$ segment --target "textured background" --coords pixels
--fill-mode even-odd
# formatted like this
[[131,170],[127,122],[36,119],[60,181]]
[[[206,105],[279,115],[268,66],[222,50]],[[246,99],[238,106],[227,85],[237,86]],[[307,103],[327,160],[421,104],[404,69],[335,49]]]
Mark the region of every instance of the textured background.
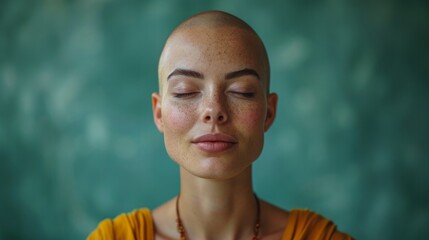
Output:
[[61,0],[23,1],[1,0],[0,8],[0,239],[83,239],[101,219],[142,207],[154,208],[175,195],[178,190],[178,167],[168,159],[163,142],[152,121],[150,94],[157,90],[157,62],[163,43],[171,30],[183,19],[201,10],[212,9],[226,10],[242,18],[255,28],[265,42],[272,63],[272,90],[280,94],[278,118],[267,136],[264,152],[255,165],[255,189],[260,196],[284,208],[306,207],[317,211],[334,220],[341,229],[360,239],[421,239],[429,234],[428,156],[429,152],[428,72],[429,10],[427,1],[394,1],[388,0],[366,1],[236,1],[187,1],[169,0],[137,1],[89,0],[69,1]]

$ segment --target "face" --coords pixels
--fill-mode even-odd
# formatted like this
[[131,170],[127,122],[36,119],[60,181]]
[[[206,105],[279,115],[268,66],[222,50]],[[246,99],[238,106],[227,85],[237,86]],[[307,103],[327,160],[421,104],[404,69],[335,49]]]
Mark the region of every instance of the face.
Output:
[[230,27],[220,27],[208,29],[201,27],[182,30],[170,38],[163,52],[160,63],[159,75],[160,79],[160,94],[152,94],[153,109],[155,122],[158,128],[164,135],[164,139],[168,155],[186,171],[196,176],[213,179],[229,179],[249,169],[251,164],[261,153],[264,140],[264,133],[270,126],[274,119],[277,98],[275,94],[267,94],[267,78],[268,72],[263,61],[262,46],[258,39],[250,32]]

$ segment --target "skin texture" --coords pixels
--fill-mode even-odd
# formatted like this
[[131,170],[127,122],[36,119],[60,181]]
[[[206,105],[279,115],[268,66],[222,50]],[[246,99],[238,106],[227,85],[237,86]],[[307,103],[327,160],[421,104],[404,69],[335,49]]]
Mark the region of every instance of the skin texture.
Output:
[[[152,95],[153,112],[155,124],[163,135],[168,155],[180,166],[181,180],[180,212],[187,232],[188,239],[250,239],[253,234],[253,228],[256,216],[252,185],[251,166],[261,153],[264,142],[264,135],[275,119],[277,95],[269,92],[269,67],[267,55],[261,40],[249,26],[238,18],[222,12],[210,11],[191,17],[175,29],[168,39],[161,55],[159,65],[159,76],[160,92]],[[261,235],[268,239],[279,239],[287,218],[287,212],[265,202],[261,203]],[[175,222],[175,198],[153,211],[157,239],[178,239]],[[208,142],[199,140],[205,136],[216,137]]]

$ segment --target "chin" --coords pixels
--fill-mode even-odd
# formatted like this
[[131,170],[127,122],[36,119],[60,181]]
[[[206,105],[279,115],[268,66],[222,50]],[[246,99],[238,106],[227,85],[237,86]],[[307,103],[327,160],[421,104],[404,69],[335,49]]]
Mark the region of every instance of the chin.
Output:
[[198,163],[192,165],[188,167],[186,166],[181,166],[191,174],[198,177],[206,179],[217,180],[229,180],[242,174],[247,171],[250,171],[251,167],[251,162],[243,166],[243,161],[240,166],[232,164],[228,159],[222,161],[216,158],[205,158],[207,159],[198,160]]

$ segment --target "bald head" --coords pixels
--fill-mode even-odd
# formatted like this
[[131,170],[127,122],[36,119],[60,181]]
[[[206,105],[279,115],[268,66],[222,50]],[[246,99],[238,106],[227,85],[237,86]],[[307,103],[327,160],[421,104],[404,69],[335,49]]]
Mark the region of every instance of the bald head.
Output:
[[[230,14],[219,11],[206,11],[193,16],[187,19],[176,27],[170,35],[167,40],[161,55],[158,68],[160,91],[162,91],[163,85],[172,71],[178,67],[196,66],[192,63],[199,63],[198,67],[204,68],[200,63],[205,63],[212,68],[214,63],[225,63],[226,60],[225,55],[230,54],[230,60],[240,58],[246,61],[255,68],[258,75],[264,83],[267,93],[269,88],[269,62],[266,50],[261,40],[255,31],[244,21]],[[195,55],[198,59],[188,57],[191,51],[200,53]],[[222,61],[216,61],[216,50],[218,55],[224,54]],[[248,68],[245,64],[241,63],[243,68]]]
[[206,11],[190,17],[176,27],[172,34],[183,29],[195,27],[206,27],[211,28],[228,26],[229,27],[234,27],[239,28],[243,30],[250,31],[257,35],[255,31],[244,21],[228,13],[220,11]]

